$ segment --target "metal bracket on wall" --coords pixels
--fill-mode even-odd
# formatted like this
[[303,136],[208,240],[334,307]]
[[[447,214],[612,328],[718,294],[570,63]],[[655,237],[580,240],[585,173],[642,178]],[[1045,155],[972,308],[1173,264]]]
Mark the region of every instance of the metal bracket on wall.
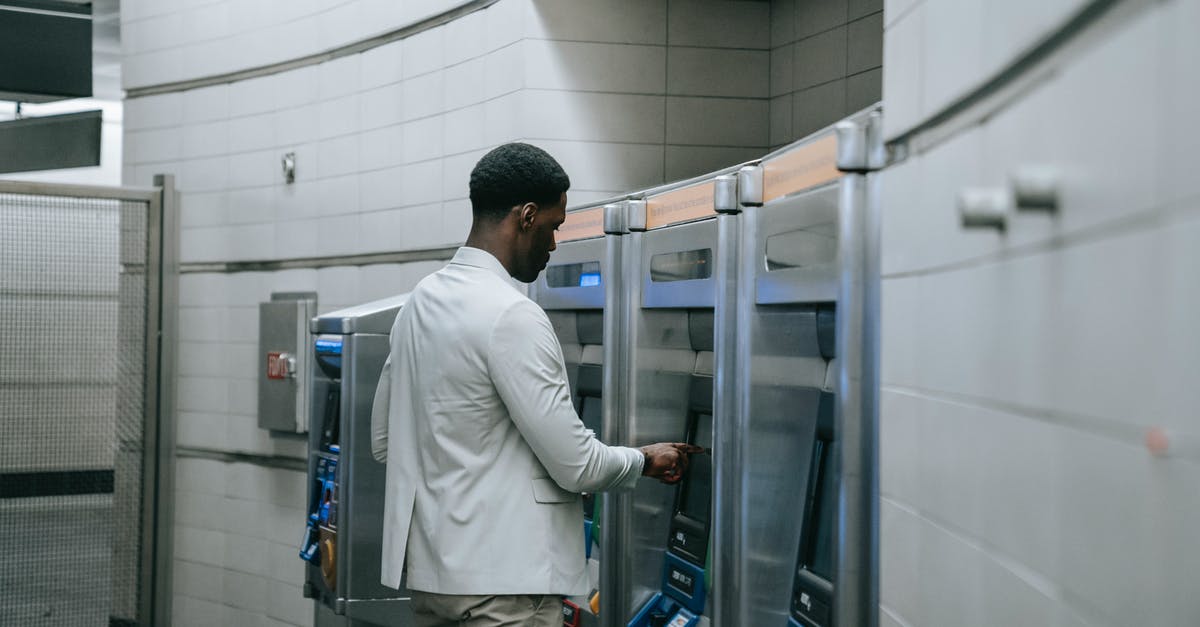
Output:
[[284,177],[286,183],[291,184],[295,182],[296,168],[296,152],[290,152],[283,155],[281,164]]

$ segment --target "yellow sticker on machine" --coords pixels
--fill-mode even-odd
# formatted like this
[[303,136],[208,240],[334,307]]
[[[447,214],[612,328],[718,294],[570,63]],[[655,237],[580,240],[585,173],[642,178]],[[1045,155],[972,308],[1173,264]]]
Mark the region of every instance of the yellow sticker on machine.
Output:
[[559,227],[554,240],[558,243],[596,237],[604,235],[604,206],[599,206],[581,210],[568,212],[565,221]]
[[837,157],[837,137],[832,133],[822,138],[770,159],[763,162],[763,202],[767,202],[794,192],[810,188],[837,179],[841,174],[836,165]]
[[647,216],[646,221],[646,229],[652,229],[687,221],[715,216],[714,209],[715,181],[709,180],[680,189],[666,192],[646,199]]

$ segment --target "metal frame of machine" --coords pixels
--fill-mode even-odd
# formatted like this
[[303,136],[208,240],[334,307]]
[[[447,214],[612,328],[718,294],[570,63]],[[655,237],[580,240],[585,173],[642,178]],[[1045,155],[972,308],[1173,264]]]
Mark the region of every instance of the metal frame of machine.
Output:
[[[650,190],[609,210],[610,224],[621,240],[619,275],[625,299],[620,308],[620,358],[612,371],[623,395],[619,409],[619,444],[634,446],[656,441],[678,441],[689,435],[688,420],[698,414],[711,415],[717,440],[724,392],[714,383],[716,346],[730,340],[717,334],[715,320],[724,314],[717,296],[731,283],[736,240],[723,234],[723,218],[713,211],[719,198],[734,198],[726,189],[737,166],[715,173]],[[719,586],[716,570],[695,562],[696,551],[670,550],[671,540],[681,533],[694,544],[696,532],[677,513],[679,487],[646,483],[631,494],[606,494],[606,527],[613,533],[608,541],[620,559],[607,559],[601,575],[606,589],[617,591],[604,597],[601,614],[604,625],[647,624],[652,614],[669,614],[689,625],[706,620],[707,585]],[[701,532],[705,559],[711,554],[708,546],[714,522],[711,512],[721,510],[715,492],[710,499],[710,514]],[[671,581],[689,581],[689,594]],[[721,444],[714,442],[714,459]]]
[[[653,189],[605,206],[608,257],[619,262],[607,289],[620,314],[606,318],[606,352],[618,347],[616,359],[605,360],[609,397],[620,395],[613,414],[606,414],[605,441],[632,446],[681,437],[663,416],[688,414],[664,373],[684,371],[693,336],[711,334],[709,371],[713,377],[712,412],[714,424],[711,542],[707,556],[711,592],[697,612],[686,608],[696,598],[675,598],[687,614],[676,613],[670,624],[780,624],[805,620],[805,612],[790,613],[799,604],[826,603],[825,621],[793,622],[798,625],[876,625],[877,575],[878,205],[874,171],[883,166],[879,109],[875,106],[748,165]],[[645,564],[664,564],[669,553],[662,540],[671,522],[672,487],[645,484],[634,493],[605,495],[604,530],[610,558],[602,564],[601,625],[625,626],[627,616],[671,595],[656,573],[648,575]],[[676,270],[691,264],[712,264],[708,277],[659,282],[652,279],[654,256],[708,248],[709,256],[677,259]],[[840,517],[828,542],[816,543],[816,520],[830,520],[830,502]],[[707,332],[691,312],[712,306]],[[821,564],[801,547],[825,546]],[[762,403],[789,409],[767,419]],[[797,495],[788,503],[781,503],[780,491]]]
[[309,485],[308,526],[299,556],[307,562],[304,592],[340,618],[332,619],[319,611],[316,625],[404,625],[410,622],[406,589],[395,590],[380,583],[385,467],[372,456],[370,416],[379,378],[390,350],[389,333],[396,316],[407,301],[408,293],[314,317],[310,324],[317,368],[312,369],[309,440]]
[[[577,410],[582,411],[581,388],[600,398],[602,441],[627,446],[695,438],[703,416],[712,417],[711,478],[707,522],[683,514],[682,486],[642,481],[633,492],[604,493],[601,499],[598,621],[593,599],[573,600],[566,608],[567,625],[620,627],[790,624],[797,627],[872,626],[878,623],[878,512],[877,437],[879,266],[878,170],[884,164],[879,111],[876,106],[754,162],[568,212],[550,267],[530,288],[530,296],[546,310],[562,344]],[[599,376],[580,374],[584,363],[603,366]],[[349,575],[349,565],[338,564],[338,578]],[[344,459],[337,472],[348,478]]]
[[[878,521],[877,439],[878,349],[878,207],[874,171],[884,162],[878,106],[872,107],[765,157],[759,165],[739,171],[739,203],[743,214],[737,314],[740,333],[732,378],[736,381],[737,429],[729,434],[739,452],[718,477],[719,489],[738,503],[730,533],[720,539],[732,556],[734,575],[741,584],[720,624],[786,624],[807,627],[877,624],[878,588],[877,545]],[[804,498],[779,499],[780,492]]]

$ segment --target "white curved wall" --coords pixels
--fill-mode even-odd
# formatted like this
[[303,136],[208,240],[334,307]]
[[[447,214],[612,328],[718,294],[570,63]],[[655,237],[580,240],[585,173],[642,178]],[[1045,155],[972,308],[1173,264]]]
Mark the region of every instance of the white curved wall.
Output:
[[884,94],[890,104],[885,124],[891,136],[903,131],[971,91],[978,83],[1006,66],[1038,42],[1057,33],[1061,25],[1074,13],[1088,4],[1088,0],[1012,0],[1004,2],[945,0],[885,0],[886,28],[890,36],[885,37],[885,57],[903,65],[884,75]]
[[[1193,591],[1200,562],[1193,535],[1200,523],[1200,469],[1196,447],[1162,459],[1146,449],[1146,430],[1159,425],[1176,434],[1175,446],[1196,442],[1200,333],[1192,320],[1200,300],[1193,269],[1200,265],[1200,181],[1183,165],[1200,135],[1200,123],[1183,109],[1200,97],[1200,75],[1190,67],[1200,55],[1193,28],[1200,22],[1200,1],[1174,0],[1156,3],[1123,3],[1123,18],[1101,26],[1063,65],[978,124],[968,125],[883,173],[881,472],[881,624],[892,627],[987,625],[1196,625],[1200,600]],[[959,88],[984,78],[983,69],[1049,29],[1071,3],[1007,3],[1027,9],[1031,22],[999,18],[982,25],[970,16],[989,15],[1002,3],[923,1],[889,13],[884,85],[887,127],[895,132],[931,113]],[[1058,169],[1060,209],[1055,216],[1032,211],[1014,214],[1005,233],[960,227],[955,198],[965,187],[1005,188],[1012,173],[1030,164]],[[967,58],[933,53],[948,37],[962,42]]]
[[465,3],[445,0],[312,0],[281,2],[264,0],[124,0],[121,9],[122,48],[124,53],[123,86],[127,89],[221,74],[286,61],[329,50],[407,26]]
[[[590,4],[596,16],[568,16],[555,3],[508,0],[446,25],[375,49],[318,65],[227,84],[127,100],[125,182],[140,185],[160,171],[175,172],[185,195],[183,261],[265,259],[425,248],[462,241],[469,223],[465,179],[475,161],[490,147],[516,138],[537,143],[556,155],[572,176],[571,201],[582,202],[694,175],[761,155],[768,144],[768,42],[755,34],[768,18],[767,4],[745,1],[741,29],[718,38],[731,21],[727,12],[702,20],[686,10],[668,11],[669,3],[615,2]],[[284,186],[279,160],[289,151],[297,154],[297,183]]]
[[[471,223],[467,184],[470,169],[486,150],[505,141],[526,140],[556,155],[572,177],[571,203],[580,203],[703,173],[762,155],[768,147],[769,4],[761,2],[637,0],[502,0],[495,5],[406,39],[324,63],[226,84],[126,99],[124,183],[146,185],[157,172],[175,173],[182,196],[182,260],[187,263],[285,259],[424,249],[461,243]],[[304,524],[303,473],[181,456],[177,491],[175,625],[308,625],[313,604],[301,595],[302,570],[296,547]],[[180,279],[179,447],[299,458],[306,447],[302,440],[257,429],[257,305],[275,291],[317,291],[322,312],[409,290],[441,261],[277,272],[186,273]],[[405,23],[446,3],[338,2],[247,3],[139,1],[124,8],[127,88],[180,81],[309,55]],[[285,185],[279,160],[288,152],[296,153],[296,182]]]

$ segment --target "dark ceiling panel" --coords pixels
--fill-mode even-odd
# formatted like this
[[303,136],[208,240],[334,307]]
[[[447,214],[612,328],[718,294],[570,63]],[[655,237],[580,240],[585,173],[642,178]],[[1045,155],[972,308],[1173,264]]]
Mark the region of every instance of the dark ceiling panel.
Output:
[[93,166],[100,165],[102,110],[84,112],[15,120],[0,123],[0,173],[6,173]]
[[9,0],[0,3],[0,60],[0,99],[30,102],[46,102],[92,95],[92,26],[90,5],[78,5],[69,3],[19,2]]

